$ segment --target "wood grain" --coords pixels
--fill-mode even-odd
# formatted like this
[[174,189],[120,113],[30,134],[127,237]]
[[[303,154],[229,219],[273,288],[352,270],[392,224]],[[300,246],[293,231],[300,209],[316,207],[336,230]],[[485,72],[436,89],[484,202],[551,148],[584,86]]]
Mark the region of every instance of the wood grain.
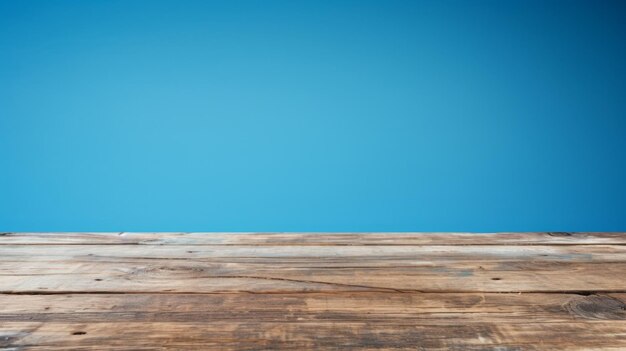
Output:
[[294,246],[314,246],[409,245],[582,245],[605,244],[626,245],[626,233],[620,232],[540,232],[518,233],[328,233],[321,234],[317,233],[135,233],[129,232],[107,233],[15,233],[5,232],[0,234],[0,245],[28,244],[33,245],[71,245],[75,244],[86,245],[125,245],[129,244],[148,245],[203,245]]
[[81,233],[55,234],[35,233],[5,233],[0,236],[0,350],[154,350],[171,349],[246,350],[556,350],[626,350],[626,235],[622,233],[599,233],[401,234],[288,234]]

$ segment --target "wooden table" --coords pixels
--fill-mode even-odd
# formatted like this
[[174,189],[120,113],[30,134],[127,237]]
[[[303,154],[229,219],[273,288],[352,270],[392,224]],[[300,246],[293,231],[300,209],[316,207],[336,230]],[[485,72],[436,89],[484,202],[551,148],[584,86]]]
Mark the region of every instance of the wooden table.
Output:
[[609,233],[389,234],[257,234],[173,233],[0,233],[0,348],[7,350],[146,350],[159,349],[276,350],[626,350],[626,233]]

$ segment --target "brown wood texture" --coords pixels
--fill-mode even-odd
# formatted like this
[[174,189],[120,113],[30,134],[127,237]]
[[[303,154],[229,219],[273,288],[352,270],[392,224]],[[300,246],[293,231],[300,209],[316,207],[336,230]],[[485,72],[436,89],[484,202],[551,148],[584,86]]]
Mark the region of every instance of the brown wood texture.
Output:
[[339,234],[251,233],[0,233],[0,349],[5,350],[322,350],[470,350],[517,351],[526,350],[626,350],[626,233],[343,233]]

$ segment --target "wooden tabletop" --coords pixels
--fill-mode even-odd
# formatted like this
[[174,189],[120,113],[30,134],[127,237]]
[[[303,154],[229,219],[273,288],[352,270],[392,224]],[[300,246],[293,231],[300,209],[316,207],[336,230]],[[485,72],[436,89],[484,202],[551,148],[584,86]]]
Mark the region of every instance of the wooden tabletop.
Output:
[[260,234],[248,233],[0,233],[0,348],[4,350],[154,350],[158,349],[261,350],[471,350],[515,351],[522,350],[626,350],[626,233],[500,233],[496,234],[432,233]]

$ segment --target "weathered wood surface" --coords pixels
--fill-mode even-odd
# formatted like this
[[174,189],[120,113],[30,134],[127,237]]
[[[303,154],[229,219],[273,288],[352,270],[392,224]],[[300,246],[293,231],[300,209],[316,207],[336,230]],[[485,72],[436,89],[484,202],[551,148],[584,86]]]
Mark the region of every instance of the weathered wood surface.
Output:
[[311,234],[55,233],[1,233],[0,238],[0,350],[151,350],[174,349],[248,350],[549,350],[626,350],[626,233],[378,234]]
[[614,232],[549,232],[527,233],[332,233],[226,233],[133,233],[129,232],[109,233],[8,233],[0,233],[0,245],[26,244],[61,245],[81,244],[86,245],[123,244],[158,245],[240,245],[273,246],[288,245],[304,246],[379,245],[578,245],[603,244],[626,245],[626,233]]

